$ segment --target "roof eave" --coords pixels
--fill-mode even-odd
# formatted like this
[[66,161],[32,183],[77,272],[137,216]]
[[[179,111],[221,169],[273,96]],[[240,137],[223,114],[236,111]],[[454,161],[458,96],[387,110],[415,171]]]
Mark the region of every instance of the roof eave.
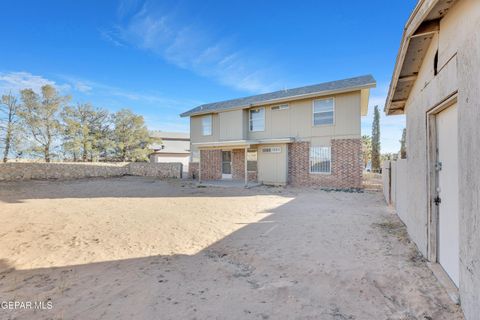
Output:
[[207,110],[196,112],[186,112],[179,115],[182,117],[187,117],[202,115],[204,114],[217,113],[225,111],[230,111],[272,104],[292,101],[309,98],[326,96],[330,95],[350,92],[364,89],[368,89],[376,87],[376,81],[362,85],[335,90],[328,90],[319,92],[300,95],[292,96],[284,98],[275,99],[267,100],[257,103],[246,105],[238,106],[238,107],[220,110]]
[[[398,87],[398,84],[401,78],[405,81],[405,77],[413,85],[416,79],[416,74],[408,75],[401,77],[401,73],[405,63],[405,59],[409,53],[409,48],[411,40],[416,37],[418,38],[436,33],[439,31],[439,19],[435,20],[427,19],[437,5],[442,5],[445,7],[449,8],[453,5],[455,1],[450,2],[443,0],[420,0],[405,25],[399,51],[397,55],[395,64],[385,104],[384,111],[387,115],[392,115],[403,114],[406,102],[408,97],[397,100],[393,100]],[[423,61],[423,56],[421,56],[419,60]]]
[[211,142],[205,142],[193,143],[191,144],[199,148],[205,148],[212,149],[210,148],[232,147],[242,147],[240,146],[248,147],[253,145],[270,144],[280,144],[291,143],[295,141],[295,138],[291,137],[286,137],[284,138],[258,139],[254,140],[230,140]]

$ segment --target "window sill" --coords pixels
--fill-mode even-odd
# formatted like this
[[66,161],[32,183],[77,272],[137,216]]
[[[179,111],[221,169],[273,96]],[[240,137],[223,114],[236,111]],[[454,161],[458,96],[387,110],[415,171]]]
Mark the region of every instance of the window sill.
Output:
[[321,124],[317,125],[313,124],[312,126],[313,128],[318,127],[324,127],[335,126],[335,123],[331,123],[333,124]]

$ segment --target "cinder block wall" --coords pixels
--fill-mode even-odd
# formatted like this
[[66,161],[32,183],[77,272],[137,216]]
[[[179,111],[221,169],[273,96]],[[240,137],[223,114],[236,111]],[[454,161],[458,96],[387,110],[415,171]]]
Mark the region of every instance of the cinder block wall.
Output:
[[191,162],[189,163],[188,172],[188,178],[193,179],[198,179],[199,176],[198,175],[199,163],[197,162]]
[[128,175],[150,176],[161,178],[181,178],[182,170],[182,163],[39,163],[33,163],[15,162],[13,163],[4,163],[0,164],[0,181],[9,181],[39,179],[75,179],[93,177],[108,177]]
[[296,142],[289,145],[288,158],[288,175],[289,183],[295,186],[315,186],[328,188],[351,189],[349,188],[359,189],[363,188],[362,177],[362,172],[363,168],[362,161],[361,139],[331,139],[331,174],[310,174],[309,169],[309,156],[310,142]]

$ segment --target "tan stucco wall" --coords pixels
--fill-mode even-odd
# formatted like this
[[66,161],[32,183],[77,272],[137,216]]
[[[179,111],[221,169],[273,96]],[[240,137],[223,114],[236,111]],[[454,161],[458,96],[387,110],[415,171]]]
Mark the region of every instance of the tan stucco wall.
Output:
[[[479,88],[480,78],[480,18],[480,0],[459,0],[441,21],[439,35],[435,36],[428,50],[405,108],[407,127],[407,208],[402,218],[407,226],[409,233],[423,254],[427,254],[428,194],[428,184],[426,112],[458,90],[458,106],[459,196],[460,254],[460,296],[466,319],[476,319],[480,311],[480,262],[480,214],[478,209],[480,201],[480,168],[477,163],[480,156],[480,92]],[[433,66],[434,54],[439,49],[438,75],[434,77]]]
[[[257,178],[260,183],[276,185],[285,185],[287,182],[288,160],[288,148],[287,144],[280,144],[276,145],[259,145],[257,149],[258,150],[257,157],[258,174]],[[281,147],[281,153],[263,153],[261,149],[265,147]]]

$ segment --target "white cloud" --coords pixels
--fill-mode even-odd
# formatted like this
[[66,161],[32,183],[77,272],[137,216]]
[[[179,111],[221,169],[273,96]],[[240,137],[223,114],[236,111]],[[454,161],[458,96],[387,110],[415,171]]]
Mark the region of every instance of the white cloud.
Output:
[[119,5],[117,11],[118,16],[121,18],[127,15],[138,7],[140,3],[140,0],[121,0],[119,3]]
[[[268,64],[260,61],[253,56],[250,51],[236,49],[232,39],[216,37],[203,26],[196,23],[181,24],[180,22],[189,19],[183,19],[173,12],[165,13],[147,1],[135,14],[130,16],[126,21],[109,32],[104,32],[104,37],[109,41],[115,43],[127,43],[141,49],[153,52],[172,64],[200,75],[214,80],[224,85],[237,89],[254,93],[273,91],[278,85],[278,81],[274,81],[275,77],[275,72]],[[121,8],[129,5],[122,4]],[[119,8],[124,13],[124,9]]]
[[159,105],[158,107],[171,109],[181,111],[187,108],[200,104],[200,102],[186,99],[179,99],[169,98],[161,95],[128,90],[122,88],[99,82],[80,78],[68,75],[58,75],[58,77],[71,84],[78,92],[86,93],[90,96],[106,98],[113,102],[112,98],[121,98],[121,101],[117,101],[115,104],[119,104],[125,107],[132,103],[139,102]]
[[28,72],[0,72],[0,92],[7,92],[18,93],[20,90],[29,88],[37,92],[40,91],[42,86],[47,85],[51,85],[62,91],[66,91],[72,88],[69,84],[59,84],[52,80],[44,78],[44,77],[32,74]]
[[100,34],[103,39],[117,47],[122,47],[125,45],[122,43],[118,40],[118,36],[115,35],[113,31],[101,30],[100,29]]
[[92,87],[85,83],[80,81],[79,81],[75,83],[75,88],[76,90],[81,92],[86,93],[92,90]]

